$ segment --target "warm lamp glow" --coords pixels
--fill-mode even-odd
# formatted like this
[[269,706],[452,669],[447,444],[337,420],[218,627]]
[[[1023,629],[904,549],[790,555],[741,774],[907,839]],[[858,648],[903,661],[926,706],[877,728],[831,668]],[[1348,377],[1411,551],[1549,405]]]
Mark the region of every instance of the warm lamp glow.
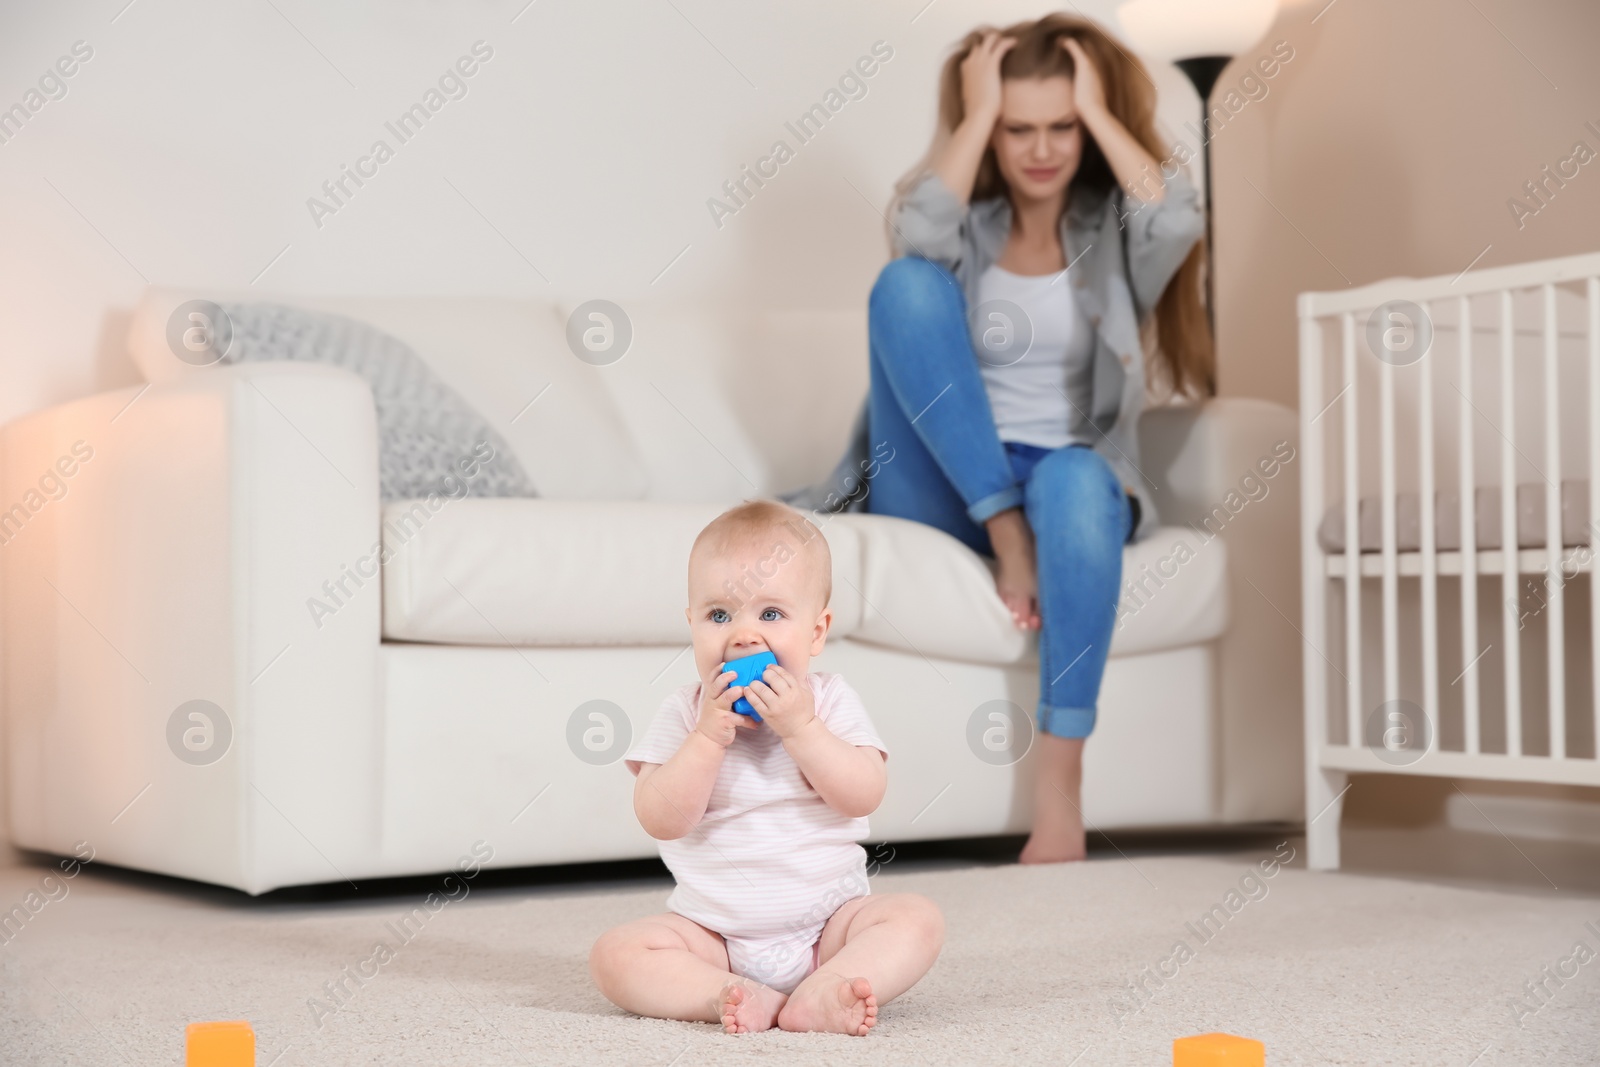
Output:
[[1279,0],[1130,0],[1118,9],[1118,18],[1126,38],[1141,56],[1148,59],[1169,61],[1200,56],[1235,56],[1254,46],[1265,34],[1276,18]]

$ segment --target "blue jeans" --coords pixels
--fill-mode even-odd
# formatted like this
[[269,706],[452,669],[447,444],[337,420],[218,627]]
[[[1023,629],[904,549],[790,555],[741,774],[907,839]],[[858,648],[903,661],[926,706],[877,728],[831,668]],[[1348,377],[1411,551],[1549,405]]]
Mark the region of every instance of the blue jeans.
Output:
[[1136,506],[1103,457],[1087,446],[1071,445],[1056,449],[1000,440],[970,337],[964,295],[957,280],[945,269],[920,257],[891,260],[878,277],[869,300],[870,375],[869,432],[872,443],[889,442],[895,460],[880,467],[867,500],[867,511],[919,521],[947,532],[980,554],[994,555],[984,522],[1007,508],[1021,506],[1035,536],[1037,551],[1040,679],[1039,728],[1063,738],[1084,738],[1092,731],[1119,598],[1123,547],[1136,527]]

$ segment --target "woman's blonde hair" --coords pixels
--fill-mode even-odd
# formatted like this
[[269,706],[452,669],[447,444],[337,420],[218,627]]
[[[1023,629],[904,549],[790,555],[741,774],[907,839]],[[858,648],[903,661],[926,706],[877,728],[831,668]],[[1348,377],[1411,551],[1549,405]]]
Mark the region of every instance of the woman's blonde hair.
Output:
[[[1066,36],[1077,39],[1100,73],[1109,111],[1158,162],[1168,159],[1169,149],[1155,132],[1155,86],[1142,64],[1118,45],[1092,20],[1057,13],[997,30],[1018,42],[1001,58],[1001,79],[1038,79],[1074,75],[1074,60],[1059,41]],[[1157,363],[1165,372],[1166,384],[1179,393],[1206,395],[1215,393],[1211,337],[1201,292],[1205,253],[1203,237],[1192,249],[1158,301],[1154,315]],[[940,72],[938,118],[934,138],[926,156],[897,183],[886,219],[892,220],[901,202],[929,170],[964,117],[961,63],[993,27],[982,26],[967,33],[947,59]],[[1083,155],[1068,190],[1069,197],[1108,195],[1117,185],[1116,177],[1098,146],[1085,130]],[[970,198],[973,202],[1010,194],[991,147],[985,150]],[[896,247],[890,232],[891,253]]]

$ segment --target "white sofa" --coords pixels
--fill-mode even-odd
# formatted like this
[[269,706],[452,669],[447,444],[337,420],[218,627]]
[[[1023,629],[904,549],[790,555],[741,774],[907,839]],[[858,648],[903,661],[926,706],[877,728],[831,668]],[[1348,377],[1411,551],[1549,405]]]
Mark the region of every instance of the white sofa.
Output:
[[[150,384],[87,397],[16,420],[3,430],[0,561],[3,567],[5,776],[12,840],[21,847],[63,853],[88,840],[100,861],[261,892],[280,886],[442,871],[487,844],[495,867],[653,856],[656,848],[634,819],[619,733],[642,730],[669,689],[693,679],[683,610],[687,548],[701,525],[738,499],[807,484],[832,467],[865,387],[865,307],[816,311],[631,305],[632,348],[609,367],[580,362],[565,345],[566,305],[504,300],[293,300],[363,319],[407,341],[507,435],[542,498],[379,506],[373,401],[362,380],[339,370],[296,363],[193,368],[165,345],[166,317],[189,293],[152,289],[132,319],[127,348]],[[1219,400],[1150,412],[1141,424],[1144,461],[1166,525],[1124,557],[1149,597],[1117,632],[1086,764],[1084,811],[1092,828],[1201,827],[1300,818],[1302,800],[1295,462],[1285,463],[1262,497],[1239,504],[1238,484],[1296,430],[1292,412],[1260,401]],[[1023,833],[1030,823],[1031,755],[1009,765],[978,758],[967,738],[978,706],[1007,699],[1031,714],[1037,693],[1036,641],[1011,627],[984,561],[942,532],[898,519],[847,513],[818,517],[835,556],[834,634],[814,668],[843,672],[862,695],[891,752],[889,794],[871,820],[873,841]],[[181,760],[170,738],[176,708],[197,699],[221,708],[231,737],[211,762]],[[1219,507],[1238,511],[1210,544],[1192,527]],[[379,569],[372,554],[380,539],[395,555]],[[1186,540],[1195,552],[1178,566],[1173,548]]]

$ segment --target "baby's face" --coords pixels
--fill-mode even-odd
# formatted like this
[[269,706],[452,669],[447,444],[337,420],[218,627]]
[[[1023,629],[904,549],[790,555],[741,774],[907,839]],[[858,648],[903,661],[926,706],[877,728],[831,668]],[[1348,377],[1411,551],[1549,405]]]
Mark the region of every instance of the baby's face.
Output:
[[775,552],[771,543],[779,538],[758,536],[753,544],[739,546],[724,554],[706,551],[691,560],[689,574],[690,602],[686,612],[691,627],[698,677],[711,678],[719,664],[763,651],[770,651],[781,665],[798,679],[806,673],[811,658],[821,653],[832,616],[823,601],[822,576],[814,573],[818,566],[807,552]]

